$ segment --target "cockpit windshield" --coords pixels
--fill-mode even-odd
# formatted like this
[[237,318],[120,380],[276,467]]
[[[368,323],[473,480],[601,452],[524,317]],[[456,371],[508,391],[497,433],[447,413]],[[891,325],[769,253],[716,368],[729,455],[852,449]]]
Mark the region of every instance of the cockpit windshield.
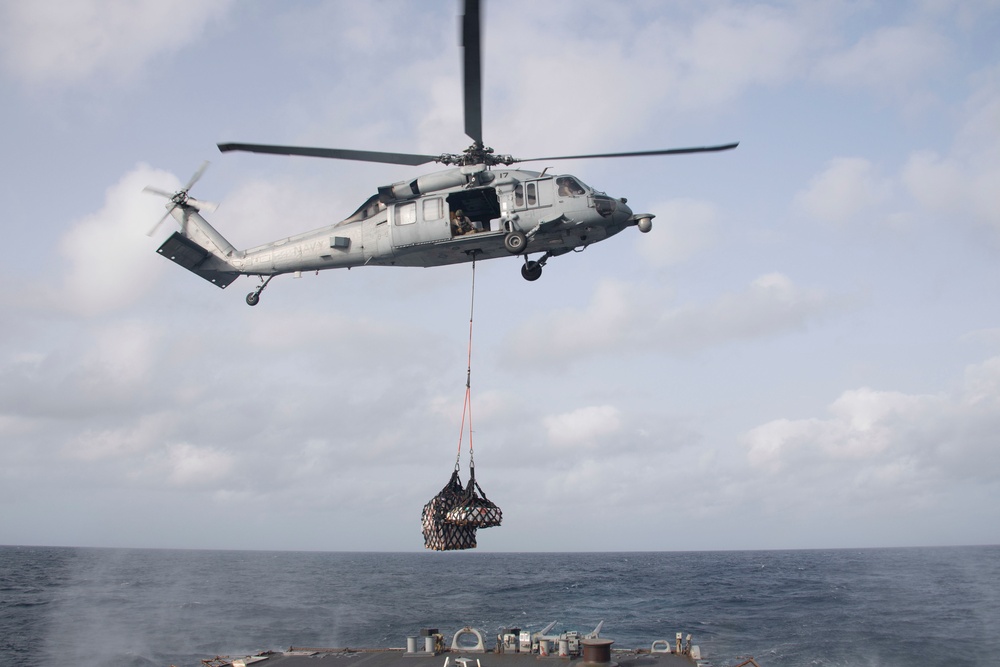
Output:
[[379,212],[385,210],[385,206],[380,200],[377,194],[371,197],[358,208],[353,214],[337,225],[340,225],[366,219],[373,216]]
[[586,194],[586,188],[577,180],[573,177],[569,176],[559,176],[556,181],[559,196],[580,196]]

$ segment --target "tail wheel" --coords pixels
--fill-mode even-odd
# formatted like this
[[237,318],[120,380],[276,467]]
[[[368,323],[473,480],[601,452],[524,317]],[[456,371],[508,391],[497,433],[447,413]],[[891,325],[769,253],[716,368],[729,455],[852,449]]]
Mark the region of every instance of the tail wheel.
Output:
[[258,292],[252,292],[247,295],[246,299],[246,303],[250,306],[254,306],[258,304],[260,299],[260,296]]
[[519,231],[514,231],[507,234],[504,239],[504,245],[507,251],[513,254],[520,254],[525,250],[527,243],[527,239],[524,233]]

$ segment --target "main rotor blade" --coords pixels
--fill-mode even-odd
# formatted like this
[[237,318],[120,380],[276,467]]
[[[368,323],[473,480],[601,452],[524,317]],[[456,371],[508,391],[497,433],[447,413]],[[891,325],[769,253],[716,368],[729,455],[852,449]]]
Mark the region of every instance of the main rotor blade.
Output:
[[478,144],[482,145],[482,103],[481,80],[481,25],[479,0],[465,0],[465,10],[462,21],[463,71],[465,127],[465,133]]
[[714,152],[734,149],[740,144],[738,142],[728,144],[702,147],[693,147],[666,149],[647,151],[613,153],[567,156],[557,156],[519,159],[515,159],[514,162],[521,162],[549,160],[586,159],[594,158],[627,157],[647,156],[681,154],[705,152]]
[[440,156],[414,154],[381,152],[340,149],[253,144],[235,143],[217,144],[220,152],[236,151],[271,154],[304,156],[406,165],[415,166],[437,161]]

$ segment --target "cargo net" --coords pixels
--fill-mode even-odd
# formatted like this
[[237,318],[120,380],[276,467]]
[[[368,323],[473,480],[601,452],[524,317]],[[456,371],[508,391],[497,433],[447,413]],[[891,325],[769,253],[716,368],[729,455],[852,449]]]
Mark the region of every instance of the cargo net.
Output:
[[422,523],[425,548],[438,551],[471,549],[476,548],[476,526],[458,525],[446,521],[447,514],[464,499],[465,493],[456,470],[446,486],[424,506],[422,514]]
[[502,512],[499,507],[489,500],[476,481],[474,467],[470,472],[470,479],[462,497],[445,515],[445,522],[458,526],[473,526],[477,528],[485,528],[499,526],[502,520]]

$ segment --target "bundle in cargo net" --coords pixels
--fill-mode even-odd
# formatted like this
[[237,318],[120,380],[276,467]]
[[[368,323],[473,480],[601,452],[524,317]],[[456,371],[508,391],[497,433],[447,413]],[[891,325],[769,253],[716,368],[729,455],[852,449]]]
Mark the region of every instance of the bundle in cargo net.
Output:
[[470,467],[470,478],[467,486],[460,498],[446,514],[444,520],[449,524],[457,526],[472,526],[476,528],[485,528],[499,526],[502,520],[502,512],[499,507],[489,500],[476,481],[474,467]]
[[445,518],[449,511],[465,498],[465,494],[456,469],[446,487],[423,507],[422,523],[425,548],[433,550],[459,550],[476,548],[476,526],[447,523]]

